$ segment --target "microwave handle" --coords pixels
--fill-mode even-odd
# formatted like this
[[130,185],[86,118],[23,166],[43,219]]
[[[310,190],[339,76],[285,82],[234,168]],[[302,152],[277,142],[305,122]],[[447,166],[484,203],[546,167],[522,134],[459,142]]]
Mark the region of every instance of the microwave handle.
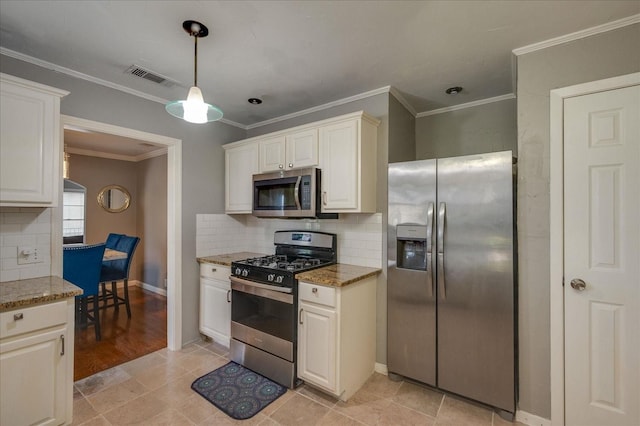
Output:
[[298,176],[296,182],[294,190],[294,199],[296,206],[297,210],[301,210],[300,198],[299,194],[301,179],[302,181],[302,176]]

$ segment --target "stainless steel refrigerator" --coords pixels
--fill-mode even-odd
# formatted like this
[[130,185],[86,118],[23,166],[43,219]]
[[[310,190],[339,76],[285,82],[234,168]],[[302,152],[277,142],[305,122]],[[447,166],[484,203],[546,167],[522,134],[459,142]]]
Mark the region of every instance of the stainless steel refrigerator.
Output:
[[390,373],[404,376],[495,407],[510,413],[515,413],[516,388],[516,299],[514,252],[514,195],[513,186],[515,169],[511,151],[389,164],[388,174],[388,369]]

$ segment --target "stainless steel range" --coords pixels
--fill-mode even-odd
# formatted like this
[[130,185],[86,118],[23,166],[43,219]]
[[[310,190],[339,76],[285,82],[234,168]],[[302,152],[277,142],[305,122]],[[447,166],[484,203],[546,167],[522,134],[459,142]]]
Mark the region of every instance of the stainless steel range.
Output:
[[297,282],[295,275],[301,272],[337,263],[336,234],[306,231],[276,231],[274,236],[275,254],[273,255],[233,262],[231,266],[232,310],[230,357],[233,361],[243,365],[289,388],[294,388],[297,384],[296,360],[297,352]]

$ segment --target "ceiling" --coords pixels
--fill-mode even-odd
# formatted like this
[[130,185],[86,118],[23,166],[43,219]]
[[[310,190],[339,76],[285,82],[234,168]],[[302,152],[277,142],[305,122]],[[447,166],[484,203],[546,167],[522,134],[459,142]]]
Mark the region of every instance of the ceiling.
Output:
[[[417,113],[513,93],[512,50],[640,13],[640,1],[250,1],[27,1],[2,0],[0,18],[0,43],[3,53],[25,55],[133,90],[159,102],[184,98],[193,81],[193,38],[183,31],[182,22],[190,18],[208,25],[210,35],[198,42],[198,83],[207,102],[216,104],[224,111],[227,122],[245,128],[253,127],[262,122],[388,86],[395,88]],[[171,88],[125,73],[133,63],[177,82]],[[445,88],[461,85],[465,90],[455,96],[445,95]],[[251,105],[246,100],[252,97],[263,99],[263,105]]]

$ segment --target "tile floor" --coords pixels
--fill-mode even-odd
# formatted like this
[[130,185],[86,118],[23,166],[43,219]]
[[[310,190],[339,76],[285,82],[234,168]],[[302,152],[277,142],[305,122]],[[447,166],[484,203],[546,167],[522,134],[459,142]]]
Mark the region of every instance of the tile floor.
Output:
[[375,373],[357,394],[344,403],[304,385],[283,395],[251,419],[238,421],[231,418],[190,389],[190,385],[197,378],[227,363],[228,359],[226,349],[213,343],[197,342],[175,352],[163,349],[76,382],[74,388],[74,425],[99,426],[134,424],[149,425],[228,425],[232,424],[257,425],[409,425],[502,426],[511,424],[489,410],[407,382],[391,382],[386,376]]

